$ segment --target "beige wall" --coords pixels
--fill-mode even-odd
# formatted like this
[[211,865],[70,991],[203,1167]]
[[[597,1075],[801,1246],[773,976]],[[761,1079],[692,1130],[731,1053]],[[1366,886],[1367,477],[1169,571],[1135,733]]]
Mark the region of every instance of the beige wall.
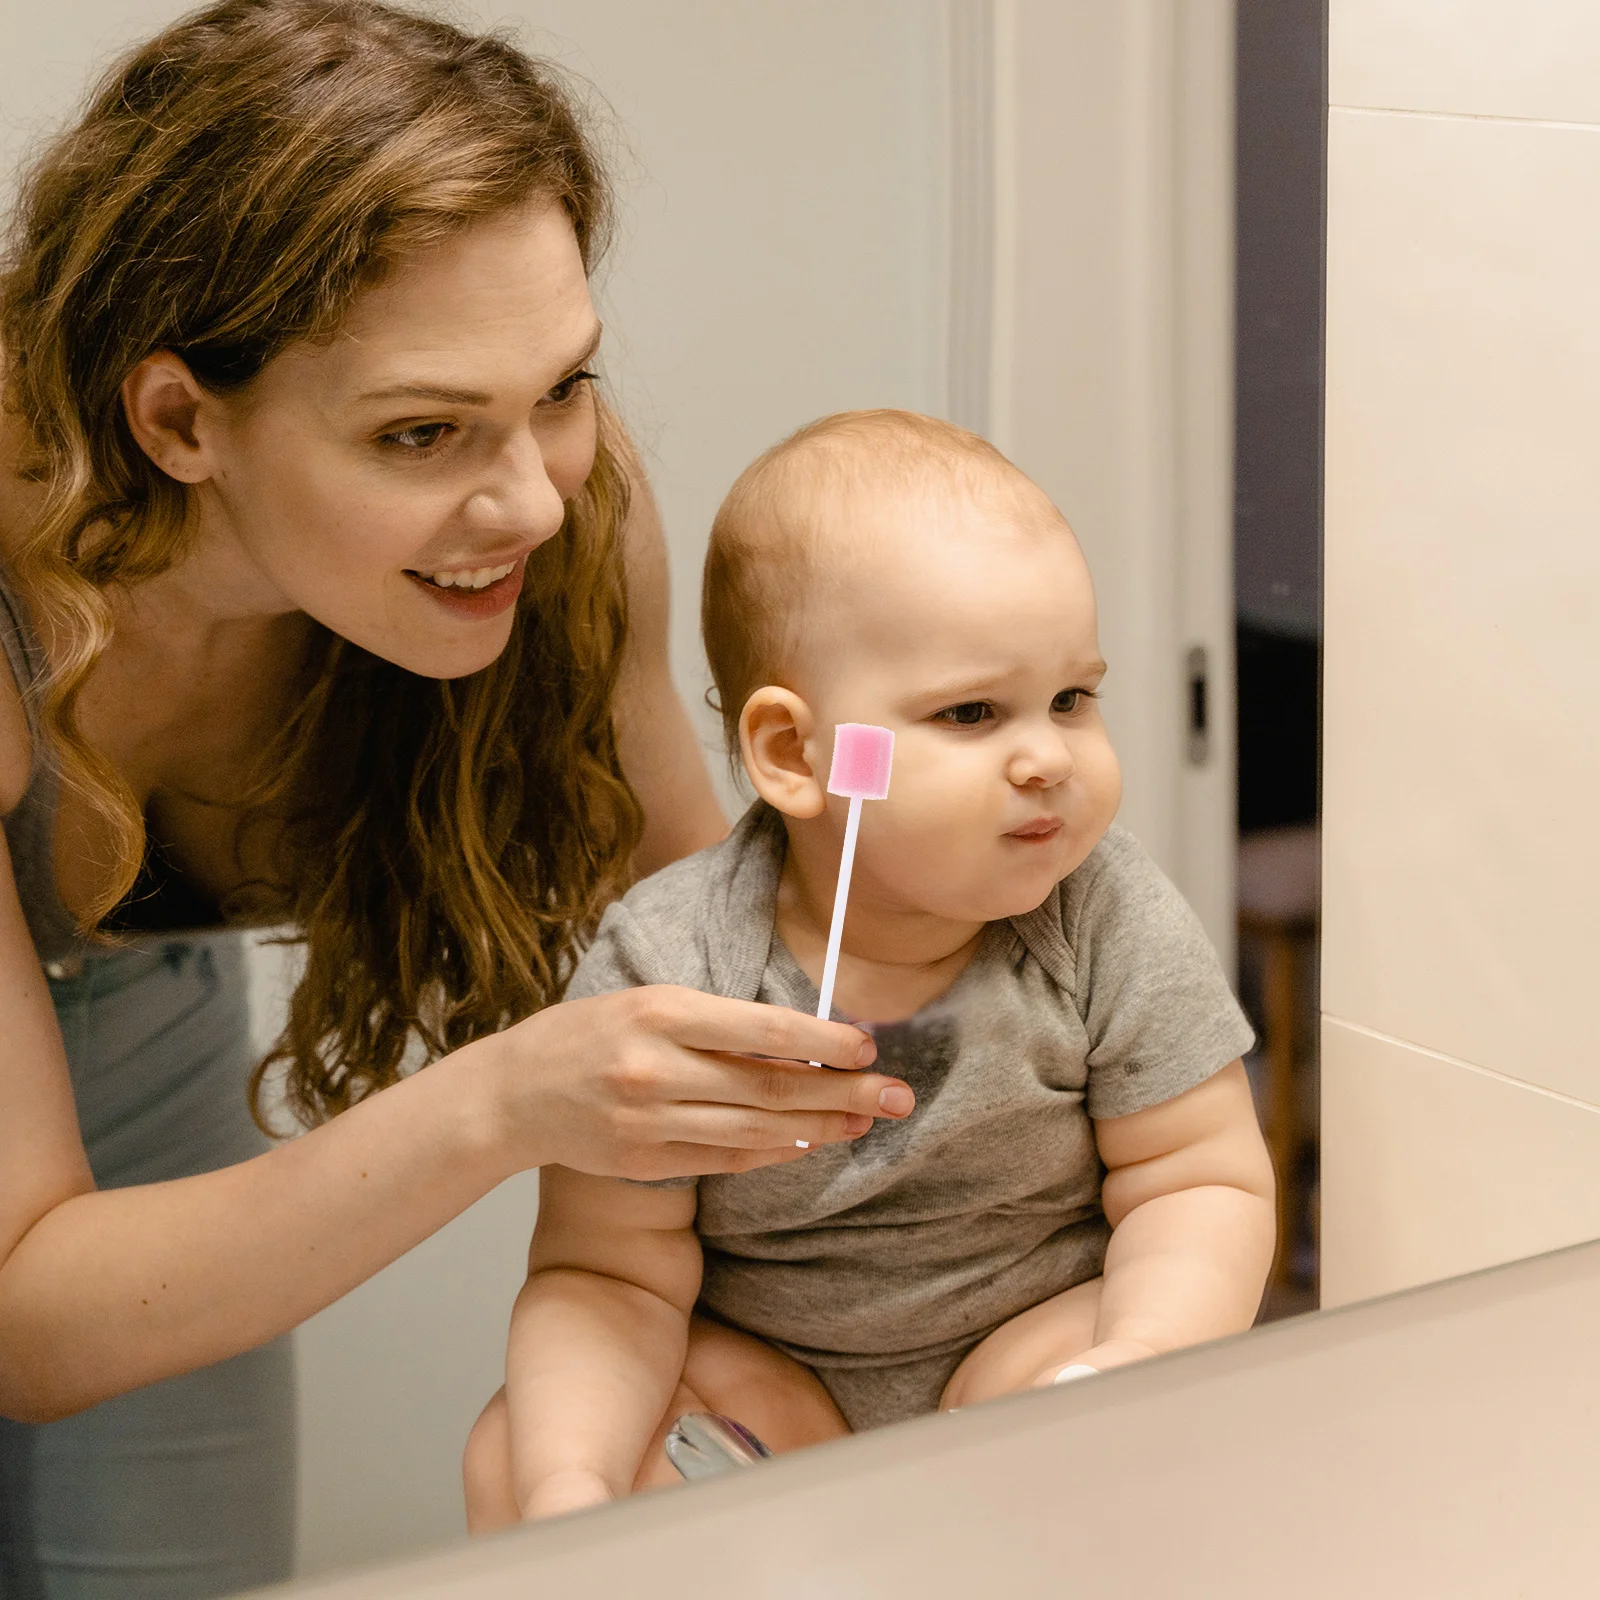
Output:
[[1594,1007],[1600,980],[1600,126],[1600,8],[1577,0],[1331,0],[1326,587],[1323,1286],[1328,1305],[1600,1234],[1600,1060]]

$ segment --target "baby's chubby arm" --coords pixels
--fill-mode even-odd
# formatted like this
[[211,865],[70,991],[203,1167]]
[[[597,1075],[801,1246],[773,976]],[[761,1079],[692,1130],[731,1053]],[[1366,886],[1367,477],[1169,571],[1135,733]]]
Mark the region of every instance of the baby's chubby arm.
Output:
[[1171,1100],[1135,1113],[1095,1122],[1096,1139],[1107,1170],[1101,1202],[1113,1232],[1108,1248],[1092,1346],[1073,1361],[1101,1369],[1249,1328],[1257,1311],[1275,1246],[1274,1178],[1242,1063],[1235,1061],[1207,1080]]
[[701,1285],[702,1255],[694,1229],[695,1188],[648,1188],[549,1166],[541,1170],[539,1214],[529,1256],[529,1276],[513,1311],[506,1370],[514,1494],[525,1518],[553,1514],[627,1495],[683,1372],[690,1315]]

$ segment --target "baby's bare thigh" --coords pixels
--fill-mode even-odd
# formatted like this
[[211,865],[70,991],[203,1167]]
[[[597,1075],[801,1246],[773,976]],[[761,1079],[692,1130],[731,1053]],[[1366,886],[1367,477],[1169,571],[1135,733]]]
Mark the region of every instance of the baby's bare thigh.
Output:
[[1027,1388],[1048,1367],[1066,1365],[1073,1356],[1093,1346],[1102,1278],[1096,1277],[1050,1298],[1004,1323],[971,1351],[952,1376],[940,1401],[941,1410],[976,1403]]
[[807,1368],[757,1337],[696,1315],[692,1323],[683,1382],[713,1409],[740,1422],[777,1453],[848,1435],[850,1429],[821,1381]]
[[635,1486],[635,1491],[674,1484],[679,1480],[665,1453],[665,1437],[684,1411],[708,1410],[737,1420],[777,1454],[846,1435],[851,1431],[820,1381],[807,1369],[760,1339],[696,1315],[691,1322],[688,1350],[681,1383],[647,1450]]

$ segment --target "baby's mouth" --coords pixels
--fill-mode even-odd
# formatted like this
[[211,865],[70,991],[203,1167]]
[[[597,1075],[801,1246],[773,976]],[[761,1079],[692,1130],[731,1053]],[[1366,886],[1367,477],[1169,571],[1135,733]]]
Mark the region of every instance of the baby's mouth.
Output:
[[1009,832],[1006,837],[1033,842],[1045,840],[1055,837],[1064,825],[1061,818],[1048,817],[1035,820]]

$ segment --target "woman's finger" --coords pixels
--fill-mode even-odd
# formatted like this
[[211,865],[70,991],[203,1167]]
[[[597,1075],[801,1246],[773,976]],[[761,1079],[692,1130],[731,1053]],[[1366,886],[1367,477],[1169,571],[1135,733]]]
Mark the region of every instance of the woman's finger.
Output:
[[735,1106],[754,1106],[770,1112],[827,1112],[902,1119],[915,1108],[915,1094],[904,1081],[877,1073],[858,1072],[845,1074],[792,1061],[720,1055],[703,1058],[706,1070],[697,1076],[696,1100]]
[[688,1103],[673,1108],[671,1137],[686,1143],[736,1149],[803,1149],[852,1140],[871,1130],[872,1118],[823,1112],[773,1112],[745,1106]]
[[876,1046],[870,1035],[853,1026],[814,1018],[785,1007],[729,999],[690,989],[663,985],[631,990],[632,1003],[643,1013],[639,1020],[644,1028],[692,1049],[820,1063],[838,1069],[853,1070],[868,1066],[876,1057]]
[[769,1149],[748,1149],[676,1143],[660,1147],[653,1163],[653,1177],[699,1176],[745,1172],[804,1159],[812,1152],[792,1146]]

